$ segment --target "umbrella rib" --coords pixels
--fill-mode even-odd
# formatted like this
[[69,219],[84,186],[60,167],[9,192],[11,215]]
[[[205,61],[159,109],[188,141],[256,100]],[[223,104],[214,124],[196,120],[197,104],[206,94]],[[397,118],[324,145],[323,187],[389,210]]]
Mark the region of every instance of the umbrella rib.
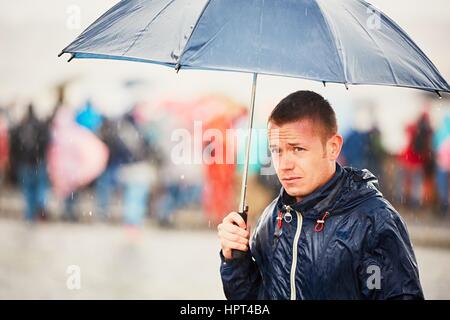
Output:
[[175,0],[170,0],[170,2],[165,5],[147,24],[144,29],[140,32],[139,33],[135,39],[130,45],[124,52],[122,55],[123,56],[129,52],[129,51],[137,42],[142,36],[147,29],[148,31],[148,27],[172,4]]
[[338,55],[340,64],[343,71],[344,79],[345,83],[348,83],[347,67],[346,66],[345,52],[339,37],[338,36],[331,19],[329,19],[328,13],[322,7],[319,2],[321,1],[316,1],[316,3],[319,9],[322,13],[326,26],[327,26],[332,38],[337,55]]
[[387,57],[385,52],[383,49],[372,36],[364,27],[355,15],[346,8],[345,9],[349,14],[363,30],[374,44],[381,52],[384,58],[384,59],[388,65],[390,71],[393,78],[394,83],[398,85],[399,83],[394,71],[392,65]]
[[202,20],[201,19],[207,8],[211,2],[211,0],[208,0],[198,18],[187,41],[186,42],[185,46],[179,57],[175,67],[177,70],[178,71],[180,67],[181,67],[180,62],[185,52],[189,42],[191,40],[192,36],[196,30],[200,20]]

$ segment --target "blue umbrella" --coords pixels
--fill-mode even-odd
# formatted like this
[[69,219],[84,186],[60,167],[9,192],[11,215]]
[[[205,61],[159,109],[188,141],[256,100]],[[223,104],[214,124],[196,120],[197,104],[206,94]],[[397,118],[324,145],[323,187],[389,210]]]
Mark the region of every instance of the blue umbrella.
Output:
[[[91,25],[76,39],[61,52],[73,54],[70,58],[94,58],[126,60],[161,64],[178,69],[204,69],[253,73],[253,82],[248,130],[252,128],[257,75],[264,74],[295,77],[325,82],[341,83],[346,85],[367,84],[407,87],[436,92],[450,92],[450,87],[430,60],[397,24],[379,10],[362,0],[146,0],[120,1]],[[250,133],[247,142],[240,206],[240,212],[246,212],[245,200],[250,142]]]

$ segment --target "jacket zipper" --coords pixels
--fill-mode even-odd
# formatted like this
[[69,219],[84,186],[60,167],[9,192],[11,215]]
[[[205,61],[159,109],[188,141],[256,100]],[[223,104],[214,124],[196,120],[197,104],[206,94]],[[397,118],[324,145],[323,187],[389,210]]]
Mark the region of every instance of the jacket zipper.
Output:
[[[291,294],[290,299],[292,300],[296,300],[296,285],[295,281],[296,275],[297,262],[298,248],[298,242],[300,237],[302,226],[302,216],[299,212],[295,210],[295,211],[297,215],[297,225],[296,232],[294,237],[293,246],[293,253],[291,269],[290,278],[291,290]],[[289,212],[293,209],[289,206],[286,206],[286,210]]]

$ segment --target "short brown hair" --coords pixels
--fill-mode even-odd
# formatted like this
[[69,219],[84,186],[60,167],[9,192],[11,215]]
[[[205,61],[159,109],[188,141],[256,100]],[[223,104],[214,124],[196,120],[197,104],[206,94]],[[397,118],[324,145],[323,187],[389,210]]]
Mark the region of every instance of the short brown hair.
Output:
[[321,126],[323,136],[322,137],[324,142],[338,132],[336,116],[334,111],[329,102],[320,95],[311,91],[298,91],[289,95],[280,101],[269,116],[268,122],[271,122],[277,125],[281,125],[305,119],[308,119]]

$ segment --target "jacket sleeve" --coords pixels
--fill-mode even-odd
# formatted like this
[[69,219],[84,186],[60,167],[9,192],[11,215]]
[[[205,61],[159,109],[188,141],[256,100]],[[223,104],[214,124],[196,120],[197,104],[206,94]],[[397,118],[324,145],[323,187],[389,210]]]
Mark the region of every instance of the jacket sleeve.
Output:
[[367,299],[424,299],[419,277],[418,268],[410,239],[405,225],[397,212],[388,207],[387,208],[379,209],[374,220],[375,222],[371,231],[368,231],[366,236],[367,242],[363,255],[361,266],[359,272],[362,298]]
[[266,292],[263,284],[263,280],[261,274],[261,270],[258,265],[263,265],[268,262],[262,259],[266,249],[262,249],[269,239],[271,218],[277,202],[275,198],[265,209],[259,218],[250,242],[250,250],[240,258],[226,261],[221,251],[220,253],[221,261],[220,271],[225,295],[229,300],[243,300],[266,299]]
[[225,295],[229,300],[253,300],[258,299],[259,292],[262,280],[257,264],[253,259],[249,251],[246,252],[248,253],[241,258],[228,261],[226,261],[221,251],[220,253],[221,261],[220,271]]

